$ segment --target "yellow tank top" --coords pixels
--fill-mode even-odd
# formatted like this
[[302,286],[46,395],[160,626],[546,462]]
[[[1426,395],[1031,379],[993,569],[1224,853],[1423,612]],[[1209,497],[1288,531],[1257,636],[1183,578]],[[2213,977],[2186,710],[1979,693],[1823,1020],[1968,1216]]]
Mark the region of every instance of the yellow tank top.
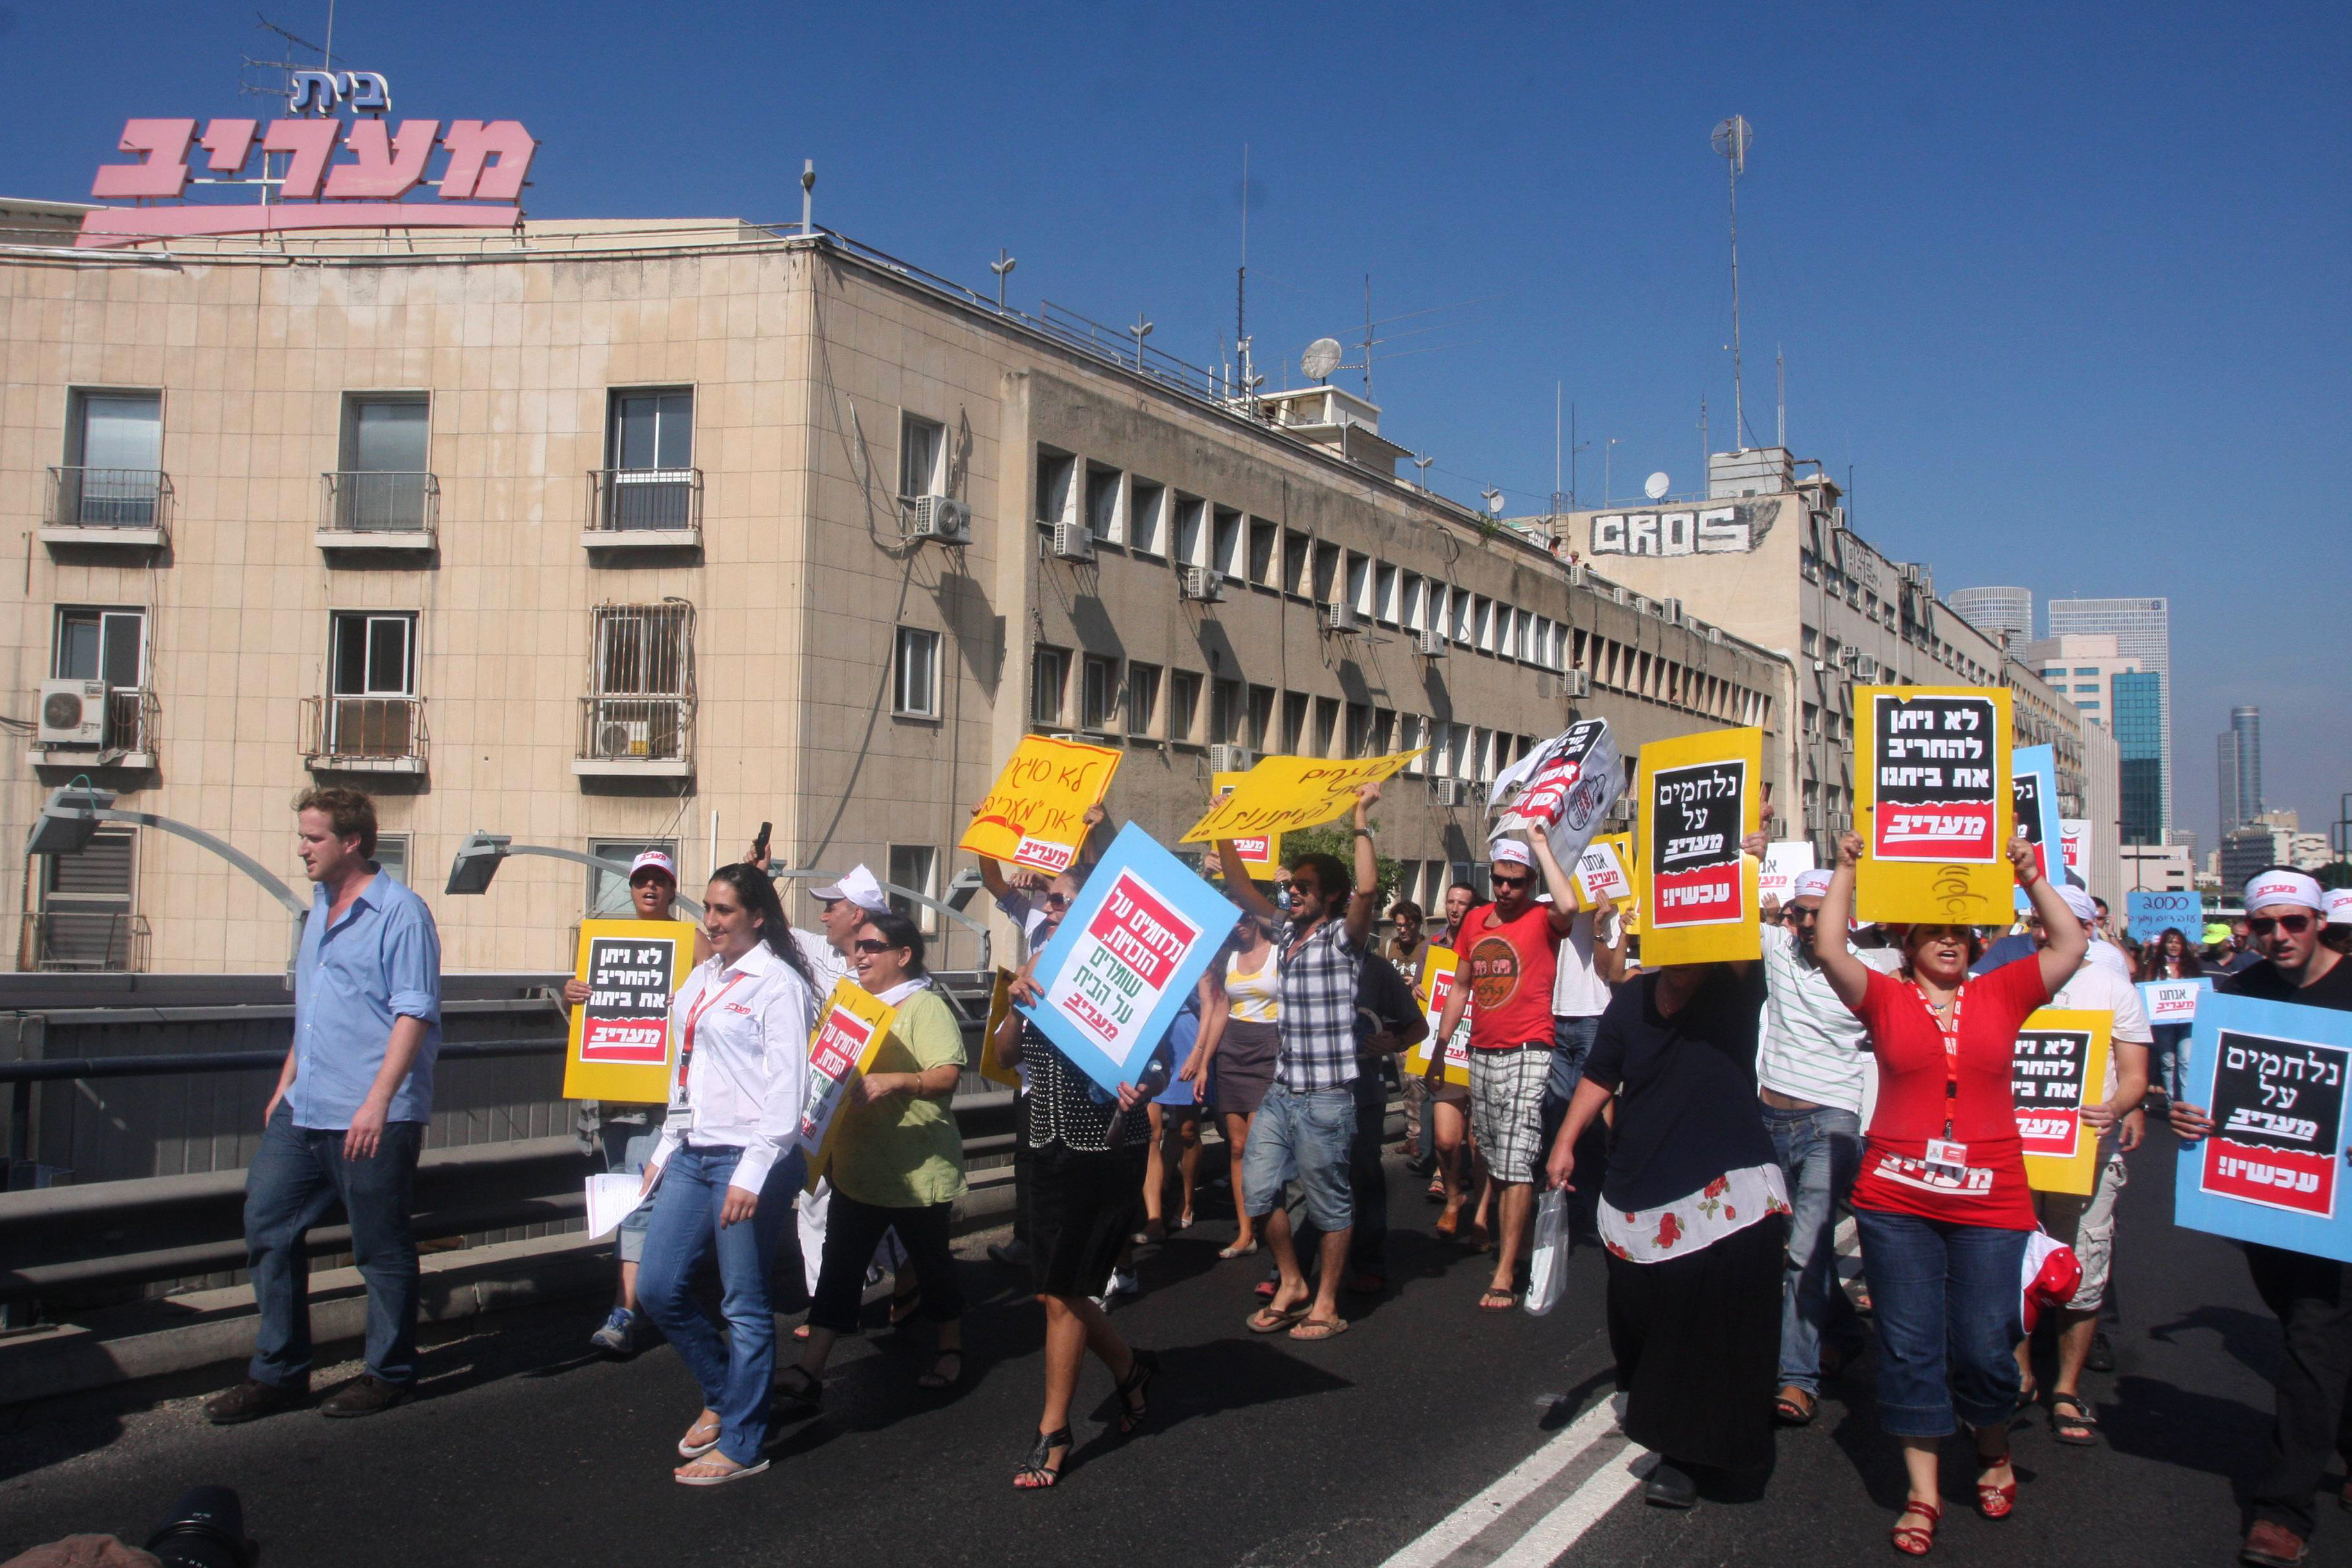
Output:
[[1277,953],[1269,949],[1261,967],[1255,972],[1244,972],[1238,968],[1239,954],[1228,956],[1224,983],[1233,1019],[1254,1023],[1277,1022],[1279,1008],[1279,967]]

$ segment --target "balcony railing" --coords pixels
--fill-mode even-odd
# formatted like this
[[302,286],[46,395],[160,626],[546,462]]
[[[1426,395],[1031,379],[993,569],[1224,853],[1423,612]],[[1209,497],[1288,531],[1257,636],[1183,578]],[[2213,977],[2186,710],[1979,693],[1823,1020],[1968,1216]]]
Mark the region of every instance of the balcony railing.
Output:
[[142,544],[159,540],[167,528],[172,490],[168,476],[159,470],[66,466],[50,467],[50,498],[44,523],[52,529],[89,530],[92,542],[105,542],[109,532],[133,537]]
[[303,699],[303,754],[307,766],[316,771],[420,773],[425,770],[429,740],[424,698],[406,696],[329,695]]
[[429,540],[436,530],[440,496],[436,476],[429,472],[341,471],[322,474],[322,535],[336,535],[335,543],[362,544],[389,536],[406,536],[405,543],[421,535]]
[[683,777],[692,770],[696,698],[683,695],[592,695],[581,699],[581,730],[574,771],[584,776]]
[[[702,475],[696,467],[669,469],[607,469],[589,472],[590,505],[587,529],[591,543],[603,549],[638,542],[660,546],[698,542],[701,522]],[[639,541],[629,538],[633,535],[650,536]]]
[[117,908],[68,906],[59,902],[44,910],[25,913],[21,918],[16,965],[23,969],[56,972],[133,972],[146,969],[151,933],[145,916]]

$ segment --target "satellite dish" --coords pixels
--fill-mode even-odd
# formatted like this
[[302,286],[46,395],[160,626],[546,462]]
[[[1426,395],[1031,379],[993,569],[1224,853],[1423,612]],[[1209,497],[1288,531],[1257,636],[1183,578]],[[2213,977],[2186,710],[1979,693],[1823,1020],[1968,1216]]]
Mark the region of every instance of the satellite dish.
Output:
[[1664,471],[1658,471],[1650,475],[1644,484],[1644,494],[1651,500],[1659,500],[1665,497],[1670,487],[1670,477]]
[[1311,343],[1302,355],[1301,369],[1307,378],[1319,382],[1328,377],[1340,364],[1343,355],[1342,345],[1334,338],[1323,337]]
[[1490,487],[1482,492],[1486,509],[1490,514],[1499,516],[1505,508],[1505,497],[1499,490]]

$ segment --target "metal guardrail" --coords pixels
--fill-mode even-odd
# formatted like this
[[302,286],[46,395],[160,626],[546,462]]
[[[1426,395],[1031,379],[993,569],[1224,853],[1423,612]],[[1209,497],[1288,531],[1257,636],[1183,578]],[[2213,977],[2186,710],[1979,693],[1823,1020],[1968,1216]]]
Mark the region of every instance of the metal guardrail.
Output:
[[160,470],[52,465],[47,522],[52,527],[93,529],[165,529],[173,489],[168,476]]
[[692,764],[697,698],[684,695],[595,695],[580,698],[580,732],[575,758],[584,761],[655,763],[667,762]]
[[302,754],[308,765],[331,768],[347,763],[352,771],[392,771],[404,765],[422,769],[428,753],[425,700],[420,697],[333,695],[302,698]]
[[322,502],[321,530],[328,533],[412,535],[436,535],[441,497],[436,475],[430,472],[381,471],[331,471],[321,474]]
[[675,534],[698,532],[701,527],[703,476],[699,468],[601,469],[588,471],[590,506],[586,527],[589,533],[623,535],[639,532]]

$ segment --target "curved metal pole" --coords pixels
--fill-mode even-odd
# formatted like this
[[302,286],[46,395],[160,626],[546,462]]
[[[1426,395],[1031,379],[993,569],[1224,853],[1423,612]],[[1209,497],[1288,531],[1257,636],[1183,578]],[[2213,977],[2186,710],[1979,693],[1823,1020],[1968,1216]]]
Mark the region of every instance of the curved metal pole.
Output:
[[310,905],[299,898],[284,882],[250,857],[222,840],[192,826],[151,813],[88,807],[77,810],[95,820],[127,822],[152,827],[187,839],[228,861],[268,891],[298,919],[306,918]]
[[[987,970],[992,965],[992,937],[985,925],[942,901],[894,883],[878,882],[886,892],[899,894],[913,902],[935,910],[966,927],[977,939],[979,954],[978,968]],[[824,878],[837,881],[841,873],[819,868],[772,870],[770,874],[775,880]]]
[[[504,854],[510,856],[531,855],[565,861],[604,871],[626,882],[630,873],[630,866],[581,852],[550,846],[510,843],[504,847]],[[703,904],[681,892],[675,894],[675,904],[698,921],[703,913]]]

